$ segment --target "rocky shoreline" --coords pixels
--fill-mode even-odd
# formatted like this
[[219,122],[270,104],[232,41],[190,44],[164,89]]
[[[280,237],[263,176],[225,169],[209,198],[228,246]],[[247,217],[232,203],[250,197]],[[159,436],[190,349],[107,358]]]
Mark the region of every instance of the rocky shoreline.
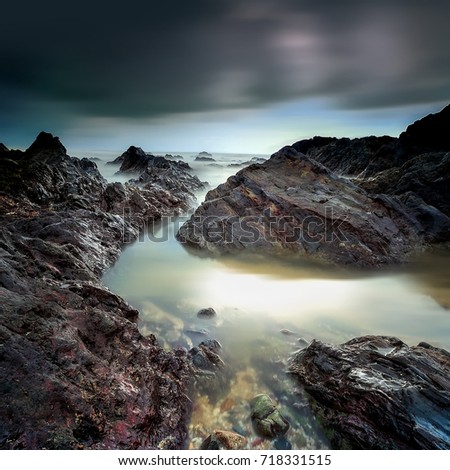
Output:
[[131,184],[107,184],[91,160],[70,158],[57,137],[42,133],[24,153],[1,147],[0,242],[1,259],[0,278],[1,351],[0,356],[1,395],[0,416],[0,449],[165,449],[182,448],[185,444],[191,403],[186,394],[190,380],[189,366],[185,349],[167,352],[160,348],[154,335],[143,338],[137,327],[138,312],[101,284],[100,276],[118,257],[124,242],[135,240],[144,221],[186,210],[192,194],[185,191],[171,191],[150,185],[143,189]]

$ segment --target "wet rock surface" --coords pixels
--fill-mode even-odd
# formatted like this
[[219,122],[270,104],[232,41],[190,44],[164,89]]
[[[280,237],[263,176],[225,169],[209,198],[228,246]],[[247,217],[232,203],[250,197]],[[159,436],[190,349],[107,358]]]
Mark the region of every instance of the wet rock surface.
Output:
[[[219,255],[242,250],[297,254],[301,256],[332,263],[368,267],[403,262],[409,254],[429,243],[438,243],[450,240],[450,200],[446,188],[450,185],[448,127],[449,106],[439,113],[427,117],[410,126],[399,138],[385,136],[355,139],[315,138],[298,142],[277,152],[267,162],[248,166],[207,194],[205,201],[178,232],[178,239],[198,252]],[[435,140],[426,137],[428,130]]]
[[302,384],[312,400],[313,406],[323,425],[327,428],[331,442],[335,448],[368,449],[450,449],[450,353],[425,343],[410,347],[397,338],[378,336],[367,336],[354,339],[341,345],[330,345],[314,340],[309,347],[293,356],[289,368],[292,375]]
[[247,444],[247,440],[245,437],[233,432],[220,430],[216,430],[206,438],[203,442],[200,448],[202,450],[239,450],[244,448]]
[[289,422],[283,417],[278,409],[276,403],[267,395],[261,394],[254,397],[250,402],[252,424],[256,434],[264,438],[275,439],[283,436],[289,430]]
[[139,332],[136,323],[138,312],[102,285],[99,277],[118,257],[125,242],[135,240],[147,217],[152,219],[186,209],[186,199],[181,193],[177,196],[159,188],[140,189],[132,185],[108,184],[101,176],[94,162],[69,157],[59,139],[43,132],[25,152],[0,148],[0,218],[1,222],[0,243],[0,449],[97,449],[182,448],[185,442],[190,403],[185,394],[189,381],[188,361],[184,349],[168,352],[161,349],[153,335],[144,338]]
[[419,224],[416,220],[411,221],[399,201],[391,197],[374,197],[351,182],[334,174],[320,164],[297,152],[291,147],[286,147],[264,164],[250,166],[231,177],[223,184],[208,193],[205,201],[179,230],[178,239],[190,247],[199,248],[214,254],[220,254],[242,250],[297,253],[301,255],[335,263],[369,266],[401,261],[417,242],[416,231]]
[[227,367],[221,356],[222,351],[222,347],[218,341],[214,339],[207,339],[190,349],[188,355],[191,363],[191,367],[194,379],[194,385],[197,392],[208,396],[211,401],[215,402],[226,393],[229,388],[230,375],[231,371]]

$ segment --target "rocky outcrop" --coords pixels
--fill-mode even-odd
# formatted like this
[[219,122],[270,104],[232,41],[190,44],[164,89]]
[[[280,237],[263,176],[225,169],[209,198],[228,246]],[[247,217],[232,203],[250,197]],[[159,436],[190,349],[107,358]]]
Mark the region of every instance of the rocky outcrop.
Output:
[[215,254],[240,250],[289,251],[336,263],[370,266],[384,264],[402,260],[416,240],[415,234],[420,228],[419,222],[408,217],[399,201],[391,197],[373,197],[347,179],[341,178],[313,160],[297,152],[291,147],[286,147],[264,164],[250,166],[231,177],[223,184],[208,193],[204,202],[181,228],[177,238],[188,246],[203,248]]
[[[203,182],[195,175],[190,174],[185,167],[186,165],[189,169],[189,165],[183,162],[170,162],[162,157],[157,157],[153,161],[141,174],[134,182],[142,188],[161,188],[176,194],[180,193],[189,194],[191,199],[195,200],[194,191],[201,190],[208,186],[208,182]],[[160,158],[163,160],[158,160]]]
[[154,336],[142,337],[136,325],[138,312],[103,286],[98,278],[118,257],[124,243],[135,239],[147,218],[155,218],[186,208],[185,199],[158,188],[140,189],[131,185],[107,184],[92,161],[70,158],[57,137],[42,133],[26,152],[1,150],[0,237],[0,428],[0,449],[85,449],[182,448],[187,435],[186,426],[190,403],[185,394],[189,381],[189,366],[185,350],[166,352],[160,348]]
[[[449,156],[445,131],[448,127],[449,106],[441,112],[412,125],[399,138],[387,137],[369,137],[358,139],[315,138],[298,142],[277,152],[266,162],[247,167],[207,194],[205,201],[179,231],[178,239],[187,246],[215,255],[242,250],[286,252],[339,264],[363,266],[376,266],[404,261],[411,252],[427,244],[450,240],[450,199],[446,188],[450,185]],[[432,140],[425,140],[426,129],[435,128],[436,146],[431,154]]]
[[291,360],[289,371],[304,387],[311,398],[313,407],[325,428],[335,448],[368,449],[450,449],[450,353],[423,343],[411,348],[397,338],[378,336],[365,336],[337,346],[315,341],[307,348],[295,354]]
[[406,131],[401,133],[399,138],[401,145],[409,149],[411,153],[415,154],[433,151],[450,151],[450,104],[438,113],[428,115],[407,127]]
[[140,172],[144,171],[153,155],[150,153],[146,153],[141,147],[130,146],[127,150],[115,159],[112,161],[106,163],[109,165],[120,165],[120,172],[140,173]]
[[[136,179],[132,180],[133,183],[145,189],[150,189],[154,188],[167,190],[173,194],[183,194],[184,197],[189,196],[189,203],[193,202],[195,198],[193,191],[202,189],[207,186],[207,182],[201,182],[196,175],[190,173],[191,168],[188,163],[178,160],[169,159],[161,156],[157,156],[144,152],[141,148],[132,146],[128,150],[109,164],[121,164],[118,173],[128,173],[141,175]],[[173,158],[170,154],[169,157]]]

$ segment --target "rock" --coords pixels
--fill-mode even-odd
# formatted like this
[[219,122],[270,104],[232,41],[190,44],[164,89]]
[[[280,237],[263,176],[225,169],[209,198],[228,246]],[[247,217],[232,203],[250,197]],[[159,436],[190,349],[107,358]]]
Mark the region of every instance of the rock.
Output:
[[193,192],[207,187],[207,183],[200,181],[196,175],[191,175],[185,165],[190,166],[183,162],[178,162],[160,161],[155,158],[152,163],[145,169],[137,179],[132,181],[146,189],[150,187],[153,188],[165,189],[175,195],[184,194],[189,194],[191,200],[196,200]]
[[[348,264],[362,266],[374,266],[402,261],[420,241],[416,234],[421,226],[420,222],[409,215],[406,209],[397,199],[390,197],[373,197],[347,179],[341,178],[291,147],[287,147],[271,157],[267,162],[247,167],[228,179],[227,182],[208,192],[205,201],[179,230],[176,238],[188,247],[208,252],[212,255],[237,252],[242,250],[278,253],[285,251],[306,257],[338,264]],[[289,190],[295,187],[295,193]]]
[[201,445],[200,450],[239,450],[245,448],[247,442],[246,438],[238,434],[228,431],[216,430],[206,438]]
[[212,154],[209,153],[205,151],[201,151],[198,155],[200,157],[212,157]]
[[93,161],[70,158],[58,138],[43,132],[25,152],[8,150],[8,158],[0,158],[0,297],[0,449],[97,449],[182,448],[187,436],[186,424],[190,411],[190,402],[186,395],[190,379],[190,366],[184,350],[163,351],[152,334],[145,338],[140,334],[136,324],[139,312],[101,284],[100,277],[117,259],[124,243],[137,237],[145,219],[154,219],[185,207],[185,202],[160,189],[142,190],[132,185],[106,184]]
[[365,336],[337,346],[315,341],[306,349],[294,354],[289,367],[291,374],[302,384],[312,400],[316,414],[326,429],[334,448],[369,449],[450,449],[450,410],[448,406],[450,399],[450,352],[423,343],[411,348],[397,338],[378,336]]
[[283,436],[288,430],[290,426],[287,420],[280,413],[275,402],[266,394],[256,395],[250,402],[251,412],[251,419],[254,431],[258,436],[270,439],[272,439]]
[[216,316],[217,314],[215,310],[211,307],[207,308],[204,308],[198,311],[197,316],[197,317],[202,318],[212,318]]
[[400,152],[397,148],[397,141],[394,137],[384,136],[380,137],[370,136],[356,139],[342,138],[341,139],[322,137],[316,137],[294,143],[293,146],[297,151],[322,164],[335,173],[354,176],[358,175],[371,176],[377,172],[393,166],[398,166],[406,160],[407,156],[405,152]]
[[147,167],[152,157],[152,156],[148,154],[140,147],[130,146],[128,149],[113,161],[107,164],[121,164],[119,171],[121,173],[142,173]]
[[213,339],[203,340],[198,346],[192,348],[189,352],[189,356],[196,389],[199,393],[207,395],[212,402],[218,401],[228,391],[231,374],[230,370],[226,366],[220,355],[222,347],[218,341]]
[[194,161],[209,162],[215,162],[216,160],[214,158],[206,156],[197,156]]
[[429,115],[419,120],[407,127],[406,131],[401,134],[399,138],[400,142],[409,149],[419,153],[431,151],[450,151],[450,137],[449,133],[450,125],[450,105],[447,105],[444,109],[437,113]]

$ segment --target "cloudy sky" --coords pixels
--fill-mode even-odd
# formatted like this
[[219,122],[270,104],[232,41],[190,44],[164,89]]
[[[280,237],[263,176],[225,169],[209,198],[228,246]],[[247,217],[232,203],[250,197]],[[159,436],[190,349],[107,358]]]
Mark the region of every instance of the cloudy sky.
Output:
[[75,2],[17,0],[3,4],[0,19],[0,141],[11,147],[27,146],[41,129],[59,135],[68,148],[121,149],[132,144],[151,150],[258,152],[269,153],[288,143],[315,135],[356,136],[370,134],[398,134],[408,123],[425,114],[440,110],[450,99],[450,2],[446,0],[192,0],[130,0],[120,3],[79,0]]

